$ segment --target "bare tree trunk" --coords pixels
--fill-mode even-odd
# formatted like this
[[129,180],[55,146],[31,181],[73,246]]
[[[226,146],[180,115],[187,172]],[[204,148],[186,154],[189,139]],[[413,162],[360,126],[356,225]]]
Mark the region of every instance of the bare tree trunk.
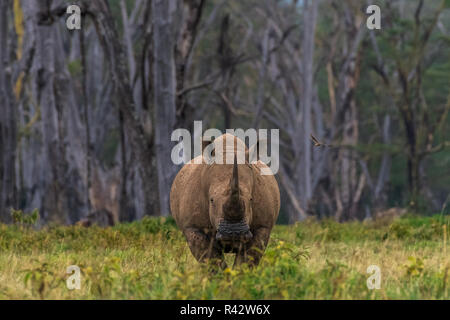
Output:
[[[391,161],[391,156],[389,152],[385,151],[383,154],[381,164],[379,171],[378,177],[374,192],[374,199],[376,207],[382,207],[386,202],[384,190],[390,175]],[[389,114],[386,114],[384,118],[382,130],[382,140],[384,145],[389,145],[391,142],[391,132],[390,128],[391,124],[391,118]]]
[[[405,102],[406,104],[400,107],[402,120],[403,120],[408,150],[407,171],[408,177],[408,181],[410,196],[410,205],[413,210],[417,210],[418,206],[418,199],[420,187],[420,178],[419,173],[420,163],[419,154],[417,148],[417,135],[415,121],[413,112],[412,111],[412,107],[410,102]],[[406,86],[404,94],[406,98],[409,94],[408,86],[407,88]]]
[[179,94],[184,88],[186,81],[186,76],[188,69],[188,63],[196,37],[198,26],[201,18],[205,0],[183,0],[182,11],[182,22],[180,30],[180,35],[175,48],[176,83],[176,109],[177,127],[192,129],[194,112],[192,106],[188,104],[185,94]]
[[[352,219],[356,217],[357,209],[357,200],[355,203],[355,197],[358,179],[356,173],[356,155],[355,151],[348,148],[342,148],[339,153],[340,157],[340,165],[341,197],[344,213],[343,220]],[[350,105],[345,113],[344,124],[344,129],[342,143],[347,146],[355,146],[358,141],[358,122],[356,106],[353,96],[350,101]],[[353,80],[355,76],[355,70],[350,74]]]
[[85,29],[81,29],[83,30],[79,30],[79,37],[80,49],[82,72],[82,99],[84,107],[83,112],[83,118],[86,129],[86,137],[85,141],[86,155],[86,174],[85,178],[86,188],[86,197],[87,213],[91,213],[91,203],[89,193],[91,186],[92,155],[91,132],[91,128],[89,114],[89,107],[90,103],[87,91],[88,91],[87,84],[87,75],[86,48]]
[[173,0],[153,0],[152,4],[154,57],[154,107],[155,114],[154,118],[155,130],[155,146],[157,165],[160,213],[166,216],[170,214],[169,201],[170,189],[175,173],[175,167],[171,159],[171,151],[173,143],[171,141],[171,134],[175,124],[176,116],[176,75],[174,53],[175,42],[174,21],[174,16],[177,9],[177,1]]
[[258,128],[262,117],[264,106],[265,94],[264,89],[264,85],[267,69],[268,59],[269,37],[270,27],[266,26],[263,37],[261,47],[262,55],[261,64],[258,71],[259,80],[256,95],[255,118],[254,116],[252,127],[256,129]]
[[0,118],[0,221],[9,222],[10,218],[9,213],[10,208],[15,207],[17,203],[15,176],[16,142],[17,138],[15,102],[12,93],[11,73],[12,69],[9,59],[10,54],[9,50],[8,35],[8,18],[10,1],[6,0],[0,0],[0,96],[2,99],[0,106],[1,117]]
[[355,15],[358,7],[349,3],[343,6],[345,26],[344,33],[345,37],[343,41],[342,49],[342,55],[345,59],[338,75],[336,110],[333,121],[334,125],[333,131],[333,135],[337,135],[338,128],[342,128],[342,143],[345,147],[338,150],[338,166],[340,170],[334,174],[334,183],[336,187],[336,205],[338,209],[337,219],[342,220],[355,219],[357,212],[357,207],[359,200],[356,196],[361,196],[361,192],[358,193],[359,181],[364,181],[357,177],[356,167],[356,155],[355,151],[347,146],[356,146],[359,138],[359,124],[358,113],[354,93],[359,82],[360,57],[361,53],[360,46],[366,31],[365,25],[362,24],[360,15]]
[[[139,0],[134,2],[134,7],[129,16],[126,7],[126,2],[122,0],[121,3],[122,21],[124,26],[124,41],[126,49],[130,82],[132,88],[136,114],[140,120],[145,131],[147,140],[152,142],[152,129],[150,123],[151,119],[147,95],[148,90],[146,84],[151,72],[145,69],[146,60],[148,56],[148,50],[151,45],[151,23],[150,19],[151,7],[151,1],[147,1]],[[139,162],[133,161],[130,148],[124,148],[125,153],[124,158],[123,175],[128,177],[126,191],[127,195],[123,202],[123,207],[129,207],[128,211],[132,211],[133,216],[129,215],[127,220],[139,218],[149,213],[142,204],[146,202],[149,196],[143,193],[141,187],[144,182],[139,174],[142,170]],[[135,37],[142,32],[142,28],[146,33],[145,38],[141,52],[141,57],[136,57],[134,47]],[[158,212],[158,204],[157,197],[153,197],[154,212]],[[123,137],[126,143],[129,137]],[[149,166],[156,167],[153,162]],[[154,186],[158,185],[155,181]]]
[[303,172],[304,190],[302,199],[302,203],[306,211],[308,210],[308,203],[312,196],[311,162],[311,142],[310,138],[311,132],[311,112],[313,100],[314,62],[314,44],[318,5],[319,1],[309,1],[304,13],[304,19],[305,23],[304,27],[303,54],[303,73],[304,91],[302,103],[303,107],[303,164],[302,162]]
[[227,13],[222,19],[220,29],[219,40],[218,38],[217,56],[220,67],[221,74],[220,79],[220,88],[216,90],[216,94],[220,97],[224,123],[223,121],[224,128],[231,128],[231,103],[229,99],[230,95],[230,83],[234,72],[233,51],[231,43],[231,37],[229,33],[230,17]]

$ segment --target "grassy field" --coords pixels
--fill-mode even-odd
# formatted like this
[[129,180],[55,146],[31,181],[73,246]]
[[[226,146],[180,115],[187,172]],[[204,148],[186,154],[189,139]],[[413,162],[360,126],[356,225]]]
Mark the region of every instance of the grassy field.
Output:
[[[176,227],[172,219],[145,218],[141,221],[103,229],[97,227],[85,228],[77,226],[64,227],[52,226],[37,231],[25,225],[0,225],[0,299],[7,299],[362,299],[450,299],[450,255],[446,246],[447,231],[450,225],[450,218],[439,216],[429,217],[408,217],[389,222],[378,221],[363,223],[358,222],[341,224],[328,220],[319,222],[307,221],[288,226],[280,225],[275,227],[268,247],[260,265],[255,270],[249,270],[245,267],[210,273],[192,257],[181,233]],[[81,290],[68,290],[66,286],[66,268],[70,265],[78,265],[81,269]],[[378,265],[381,271],[381,289],[369,290],[366,284],[368,276],[367,269],[369,265]]]

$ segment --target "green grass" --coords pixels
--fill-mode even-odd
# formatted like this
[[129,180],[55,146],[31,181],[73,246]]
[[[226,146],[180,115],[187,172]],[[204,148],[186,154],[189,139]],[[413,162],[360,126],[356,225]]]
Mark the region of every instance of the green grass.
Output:
[[[450,299],[449,277],[450,260],[444,240],[450,225],[449,216],[429,217],[406,217],[390,223],[378,221],[364,223],[356,222],[341,224],[328,220],[317,222],[311,220],[288,226],[279,225],[275,227],[268,247],[259,266],[251,271],[245,267],[210,273],[204,265],[198,264],[192,256],[181,233],[176,227],[172,219],[157,219],[147,218],[141,221],[103,229],[97,227],[85,228],[77,226],[50,226],[38,231],[23,225],[0,225],[0,299],[286,299]],[[78,265],[81,269],[81,290],[68,290],[66,286],[66,268],[70,265]],[[368,290],[366,282],[369,276],[366,272],[368,265],[378,265],[381,270],[381,288],[377,290]]]

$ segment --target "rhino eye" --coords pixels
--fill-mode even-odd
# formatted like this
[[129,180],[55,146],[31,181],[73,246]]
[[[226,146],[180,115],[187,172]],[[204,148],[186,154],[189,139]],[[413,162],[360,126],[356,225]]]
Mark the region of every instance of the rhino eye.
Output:
[[210,202],[213,203],[213,198],[212,199],[211,197]]

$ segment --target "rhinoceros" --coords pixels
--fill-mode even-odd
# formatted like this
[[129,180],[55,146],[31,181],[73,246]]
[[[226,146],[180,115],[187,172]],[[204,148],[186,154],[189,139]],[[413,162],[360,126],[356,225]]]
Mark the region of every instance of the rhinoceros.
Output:
[[[230,164],[221,164],[208,162],[200,154],[201,160],[195,158],[185,164],[175,177],[170,194],[170,205],[172,215],[178,227],[182,230],[192,254],[200,262],[215,262],[220,268],[225,268],[224,253],[236,253],[234,265],[245,263],[251,266],[257,265],[268,243],[271,231],[279,214],[280,204],[280,195],[277,182],[273,175],[261,175],[261,168],[269,168],[261,161],[248,163],[248,150],[242,140],[230,134],[224,134],[214,140],[213,144],[217,147],[219,140],[225,147],[228,139],[233,139],[234,148],[223,148],[223,160],[230,152],[234,154],[234,162]],[[238,164],[236,157],[238,147],[242,147],[245,151],[246,156],[245,163]]]

